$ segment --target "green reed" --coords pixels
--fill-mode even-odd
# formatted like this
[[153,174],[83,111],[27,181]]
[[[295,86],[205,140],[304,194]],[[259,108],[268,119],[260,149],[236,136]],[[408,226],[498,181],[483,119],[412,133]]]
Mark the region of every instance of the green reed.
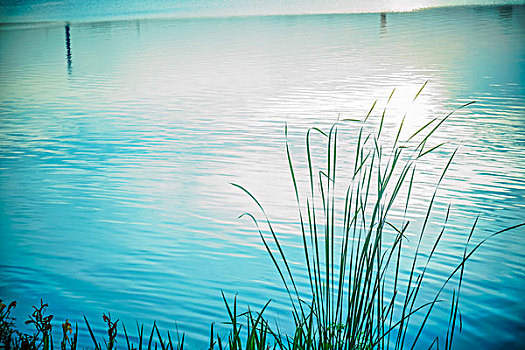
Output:
[[[272,224],[260,202],[244,187],[234,184],[252,198],[261,211],[266,229],[261,229],[258,220],[250,213],[243,214],[253,219],[263,243],[289,296],[296,333],[287,337],[277,337],[278,347],[285,349],[401,349],[416,347],[429,318],[437,303],[443,302],[441,298],[446,286],[454,280],[448,327],[437,335],[432,346],[439,346],[440,338],[445,349],[451,349],[457,329],[461,327],[459,304],[465,264],[474,252],[489,238],[525,224],[520,224],[495,233],[469,250],[468,246],[478,220],[471,227],[460,262],[451,269],[441,286],[431,299],[421,302],[418,297],[425,279],[427,270],[445,230],[450,212],[449,205],[442,229],[434,240],[431,251],[422,254],[422,241],[426,233],[438,189],[452,162],[457,150],[453,152],[443,169],[434,189],[428,188],[431,195],[422,226],[416,234],[417,240],[407,252],[410,215],[408,208],[413,186],[417,180],[416,167],[418,160],[440,148],[444,143],[430,146],[431,136],[455,111],[441,118],[435,118],[412,134],[405,140],[401,140],[405,117],[392,140],[384,141],[383,129],[386,107],[382,112],[377,128],[369,132],[370,117],[376,102],[363,119],[344,119],[333,124],[327,132],[313,127],[306,133],[306,159],[308,172],[309,192],[303,199],[286,136],[286,153],[298,210],[305,266],[309,280],[309,291],[299,290],[287,256]],[[338,173],[339,127],[350,122],[359,130],[355,146],[355,156],[350,178],[344,189],[344,204],[338,208]],[[320,166],[313,161],[311,139],[313,132],[326,140],[324,163]],[[400,223],[391,217],[392,208],[400,202],[404,209],[404,216]],[[410,266],[408,276],[401,274],[401,266]],[[410,324],[417,314],[419,324]],[[414,98],[418,97],[425,84]],[[467,107],[472,101],[459,108]]]

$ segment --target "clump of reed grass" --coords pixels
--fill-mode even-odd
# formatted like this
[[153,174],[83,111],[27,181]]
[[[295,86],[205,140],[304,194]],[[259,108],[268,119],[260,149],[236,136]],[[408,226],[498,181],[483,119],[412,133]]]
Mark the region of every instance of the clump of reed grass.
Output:
[[[287,336],[277,335],[276,341],[280,349],[401,349],[417,347],[430,316],[438,303],[443,303],[444,288],[454,282],[450,303],[448,328],[437,331],[432,345],[448,349],[452,348],[455,335],[462,326],[461,315],[459,307],[465,264],[475,251],[490,238],[511,229],[521,227],[523,223],[497,232],[469,249],[469,244],[477,223],[477,218],[469,230],[460,262],[449,271],[443,283],[430,299],[421,301],[419,297],[431,261],[445,232],[450,212],[450,205],[445,216],[445,222],[429,252],[422,252],[422,242],[427,232],[437,191],[458,150],[453,152],[444,166],[434,189],[429,191],[431,195],[423,222],[418,232],[411,232],[416,238],[416,242],[408,242],[407,235],[411,228],[408,208],[413,186],[417,180],[416,165],[420,159],[440,148],[444,144],[430,145],[431,137],[455,111],[441,118],[434,118],[402,141],[404,118],[393,138],[387,141],[384,129],[386,106],[379,119],[379,125],[371,131],[368,127],[375,104],[363,119],[345,119],[335,122],[327,132],[313,126],[306,134],[306,158],[308,173],[309,193],[303,197],[299,190],[298,179],[286,135],[286,153],[297,206],[305,265],[309,282],[309,290],[299,290],[290,262],[278,235],[260,202],[244,186],[233,184],[252,198],[262,213],[262,220],[258,220],[250,213],[241,214],[253,219],[263,243],[282,281],[290,300],[295,333]],[[355,156],[348,181],[343,188],[343,202],[339,202],[339,128],[349,123],[359,130],[354,152]],[[311,139],[315,133],[326,141],[324,164],[317,164],[313,161]],[[390,214],[396,205],[404,208],[403,220],[397,220]],[[402,266],[410,266],[408,275],[402,275]],[[414,99],[422,92],[425,83]],[[459,108],[467,107],[472,101]],[[417,325],[412,321],[417,317]]]

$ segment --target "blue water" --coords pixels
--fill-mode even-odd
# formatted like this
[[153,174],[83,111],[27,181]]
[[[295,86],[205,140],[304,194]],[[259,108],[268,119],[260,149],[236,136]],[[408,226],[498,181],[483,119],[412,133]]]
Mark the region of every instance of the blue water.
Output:
[[[463,243],[477,215],[481,214],[474,243],[498,230],[525,221],[525,6],[444,8],[405,13],[370,14],[158,19],[92,22],[57,22],[0,26],[0,298],[18,301],[19,324],[41,297],[50,304],[57,326],[66,318],[81,325],[84,313],[102,336],[102,312],[109,312],[132,329],[136,319],[149,326],[156,319],[162,329],[174,329],[175,320],[191,348],[206,348],[210,323],[228,320],[219,291],[231,298],[237,293],[241,307],[259,308],[272,297],[267,316],[289,329],[288,298],[250,220],[236,218],[247,210],[259,215],[251,199],[229,184],[235,182],[248,188],[264,206],[282,238],[303,288],[307,286],[301,255],[297,213],[284,146],[284,123],[288,124],[289,140],[299,174],[307,175],[304,163],[304,134],[311,125],[326,129],[339,117],[364,116],[376,98],[381,109],[394,88],[383,133],[392,137],[406,111],[407,136],[435,116],[442,116],[466,102],[478,101],[453,116],[434,137],[434,143],[447,142],[434,156],[422,158],[409,215],[417,228],[437,179],[453,149],[461,146],[439,194],[429,234],[438,232],[446,205],[452,203],[452,218],[428,282],[428,291],[438,286],[463,253]],[[467,265],[461,307],[463,330],[456,340],[457,349],[519,348],[525,338],[525,264],[524,230],[518,228],[488,242]],[[438,307],[419,346],[425,349],[448,320],[447,307]],[[351,154],[356,130],[342,127],[342,142]],[[426,80],[428,84],[414,103],[412,99]],[[313,146],[321,149],[322,139],[316,139]],[[380,108],[371,118],[379,119]]]

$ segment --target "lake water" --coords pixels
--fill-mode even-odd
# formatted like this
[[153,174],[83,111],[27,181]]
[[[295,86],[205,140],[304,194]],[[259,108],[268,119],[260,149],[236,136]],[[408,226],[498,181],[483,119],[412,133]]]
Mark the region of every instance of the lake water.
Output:
[[[242,309],[248,304],[256,310],[272,297],[267,316],[289,330],[288,301],[277,274],[251,221],[237,217],[247,210],[261,217],[251,199],[229,183],[240,183],[256,196],[273,220],[294,265],[301,287],[307,287],[301,255],[297,213],[285,152],[284,124],[288,124],[288,137],[298,174],[304,174],[304,134],[310,126],[326,129],[340,118],[363,117],[376,99],[382,109],[393,88],[397,88],[387,111],[384,134],[392,138],[406,110],[407,133],[469,101],[478,101],[454,115],[435,136],[433,143],[448,142],[433,155],[422,159],[409,217],[418,225],[440,174],[454,148],[461,147],[439,193],[430,231],[437,232],[448,202],[452,204],[450,227],[439,249],[438,262],[429,277],[429,291],[436,287],[463,253],[463,244],[478,213],[481,217],[473,239],[474,243],[498,230],[525,221],[525,6],[440,8],[406,13],[165,19],[89,22],[23,24],[0,26],[0,298],[18,301],[19,324],[41,297],[49,303],[58,327],[65,318],[82,326],[84,313],[102,336],[102,313],[107,311],[133,329],[136,320],[149,326],[156,319],[162,329],[175,329],[174,321],[185,334],[188,348],[206,348],[210,323],[228,320],[220,293],[222,289],[231,300],[236,292]],[[463,330],[456,340],[457,349],[519,348],[525,338],[525,230],[521,228],[496,237],[480,249],[467,266],[461,304]],[[446,307],[438,310],[419,346],[427,349],[433,333],[448,322]],[[341,125],[341,143],[350,149],[355,142],[355,129]],[[426,80],[428,84],[414,103],[413,98]],[[314,137],[313,148],[321,149],[323,140]]]

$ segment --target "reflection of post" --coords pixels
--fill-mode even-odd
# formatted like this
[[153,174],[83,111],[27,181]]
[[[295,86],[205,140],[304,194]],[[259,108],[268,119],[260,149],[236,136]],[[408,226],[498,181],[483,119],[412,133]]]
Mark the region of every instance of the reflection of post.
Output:
[[383,34],[386,30],[386,13],[381,13],[380,16],[380,25],[381,31]]
[[502,5],[504,6],[499,6],[498,9],[499,15],[502,19],[507,20],[511,19],[513,15],[513,6],[511,5]]
[[71,45],[70,38],[70,27],[68,22],[65,27],[66,45],[66,54],[67,64],[68,74],[71,74],[72,68],[72,61],[71,50],[70,43]]

